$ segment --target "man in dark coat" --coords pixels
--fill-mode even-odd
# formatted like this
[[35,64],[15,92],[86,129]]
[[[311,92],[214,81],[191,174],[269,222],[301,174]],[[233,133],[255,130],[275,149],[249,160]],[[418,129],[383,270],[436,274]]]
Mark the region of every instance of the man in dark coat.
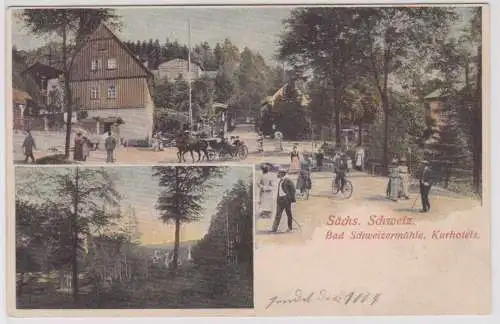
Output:
[[116,147],[117,143],[116,139],[112,136],[111,132],[108,132],[108,135],[105,140],[105,147],[107,154],[106,162],[109,163],[113,163],[115,160],[114,155],[114,151]]
[[25,158],[24,162],[27,163],[29,158],[31,158],[33,164],[34,162],[35,164],[35,158],[33,153],[33,149],[36,149],[36,145],[33,137],[30,131],[28,130],[25,138],[23,142],[22,146],[24,150]]
[[432,185],[433,179],[432,171],[429,165],[429,161],[423,160],[423,166],[421,170],[419,178],[420,190],[422,205],[422,212],[428,212],[431,207],[428,196]]
[[277,232],[281,220],[281,216],[284,210],[287,216],[288,231],[292,231],[293,229],[292,225],[293,221],[292,211],[291,204],[296,202],[296,198],[295,187],[294,183],[290,179],[286,177],[286,170],[280,169],[278,172],[278,178],[280,179],[278,183],[277,202],[277,211],[275,219],[272,228],[272,232]]

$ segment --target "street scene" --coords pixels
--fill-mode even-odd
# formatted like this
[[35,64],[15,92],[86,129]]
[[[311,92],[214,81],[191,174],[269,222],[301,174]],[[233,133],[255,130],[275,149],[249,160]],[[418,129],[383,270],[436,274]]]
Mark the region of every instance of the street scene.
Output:
[[10,260],[15,267],[16,278],[10,278],[15,287],[18,310],[43,309],[168,309],[253,308],[253,191],[252,187],[253,171],[250,167],[187,166],[129,167],[77,167],[44,168],[16,167],[15,240],[16,260]]

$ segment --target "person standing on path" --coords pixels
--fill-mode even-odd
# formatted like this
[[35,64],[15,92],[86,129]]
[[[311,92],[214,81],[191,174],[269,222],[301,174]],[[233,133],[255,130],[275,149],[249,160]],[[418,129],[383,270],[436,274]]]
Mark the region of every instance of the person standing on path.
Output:
[[432,184],[432,171],[427,160],[424,160],[422,170],[421,170],[419,179],[421,199],[422,203],[422,208],[421,212],[426,212],[430,211],[431,205],[428,197]]
[[276,179],[275,175],[269,172],[269,167],[265,165],[261,166],[262,173],[262,177],[258,185],[260,189],[260,193],[259,214],[261,218],[271,218],[274,202],[274,183]]
[[296,143],[293,147],[293,149],[290,156],[291,161],[291,165],[290,169],[294,171],[294,172],[300,170],[300,155],[299,153],[297,144]]
[[285,211],[287,216],[288,232],[294,230],[292,225],[293,221],[292,209],[291,205],[296,202],[295,193],[295,188],[294,184],[290,179],[286,177],[286,170],[280,168],[278,172],[278,178],[280,179],[278,183],[277,196],[277,211],[272,228],[272,232],[276,233],[279,227],[283,211]]
[[35,158],[33,153],[33,149],[36,149],[36,145],[33,137],[30,131],[29,130],[26,132],[26,136],[23,142],[22,147],[24,151],[25,158],[24,163],[27,163],[29,158],[31,158],[33,164],[34,162],[35,164]]
[[388,198],[393,201],[396,202],[398,201],[400,189],[400,178],[398,165],[399,161],[395,158],[394,158],[388,167],[389,179],[389,183],[387,192],[388,194]]
[[409,169],[407,163],[407,161],[405,157],[404,157],[400,160],[400,164],[398,169],[400,177],[401,185],[401,197],[405,199],[409,199]]
[[364,167],[365,153],[365,151],[363,147],[359,146],[357,150],[356,151],[355,159],[356,161],[355,165],[357,170],[359,171],[363,171]]
[[278,141],[278,145],[277,150],[280,152],[284,151],[283,150],[283,143],[282,145],[283,134],[278,130],[277,129],[274,135],[275,137]]
[[105,148],[107,153],[107,157],[106,161],[107,163],[111,163],[115,162],[114,156],[114,152],[117,143],[115,138],[112,136],[111,132],[108,132],[108,135],[105,140]]
[[322,147],[323,146],[317,146],[319,145],[315,144],[316,152],[316,167],[318,171],[320,171],[322,170],[324,155],[324,151]]
[[74,149],[73,160],[76,161],[83,161],[83,151],[84,139],[81,132],[78,132],[75,138],[74,143]]
[[87,137],[83,136],[82,145],[82,161],[86,161],[87,159],[90,154],[91,145],[90,141]]

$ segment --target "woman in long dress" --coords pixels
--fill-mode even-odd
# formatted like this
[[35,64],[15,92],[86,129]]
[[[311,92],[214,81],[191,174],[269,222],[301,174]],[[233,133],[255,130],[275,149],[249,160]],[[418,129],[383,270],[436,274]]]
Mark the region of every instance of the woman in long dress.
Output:
[[400,187],[401,189],[400,196],[405,199],[409,199],[409,167],[408,167],[406,158],[403,157],[400,161],[400,164],[398,170],[399,170],[401,186]]
[[298,172],[300,169],[300,159],[298,150],[297,145],[294,145],[293,149],[291,153],[291,164],[290,169]]
[[274,174],[270,173],[267,166],[261,166],[262,176],[258,186],[260,190],[260,195],[259,214],[260,218],[271,218],[274,205],[274,189],[276,177]]
[[86,161],[90,153],[90,146],[91,144],[88,138],[84,136],[82,142],[82,161]]
[[356,152],[356,169],[359,171],[363,171],[364,163],[364,157],[365,153],[363,148],[359,146]]
[[400,176],[399,172],[398,163],[399,162],[397,159],[393,159],[391,164],[389,167],[389,175],[390,179],[389,190],[389,198],[394,201],[398,201],[400,189]]
[[83,161],[83,142],[84,140],[80,131],[75,138],[74,143],[75,147],[74,150],[74,154],[73,159],[76,161]]

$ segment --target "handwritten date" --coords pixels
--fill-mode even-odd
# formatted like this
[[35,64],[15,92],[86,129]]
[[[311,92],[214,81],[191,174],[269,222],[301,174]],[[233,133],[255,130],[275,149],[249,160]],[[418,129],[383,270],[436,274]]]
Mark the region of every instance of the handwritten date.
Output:
[[301,289],[296,289],[289,297],[274,296],[268,299],[268,303],[265,308],[266,310],[276,305],[295,304],[307,304],[327,302],[331,302],[344,305],[355,304],[362,304],[372,306],[379,302],[382,294],[381,293],[359,292],[354,291],[337,293],[322,289],[318,291],[305,292]]

